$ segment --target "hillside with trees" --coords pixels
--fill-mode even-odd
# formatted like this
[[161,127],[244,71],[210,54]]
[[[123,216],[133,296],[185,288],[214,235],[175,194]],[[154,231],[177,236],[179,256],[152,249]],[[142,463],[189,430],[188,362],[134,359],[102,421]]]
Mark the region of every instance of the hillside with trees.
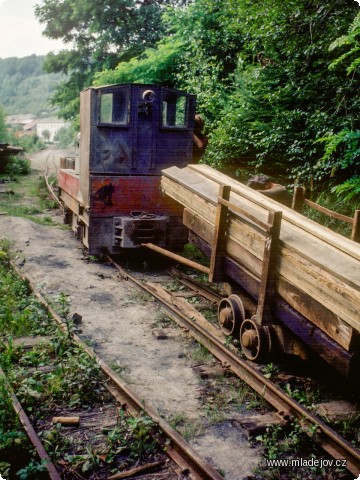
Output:
[[[305,184],[316,192],[333,190],[339,199],[360,201],[360,99],[359,94],[360,44],[360,17],[358,4],[352,0],[336,0],[329,2],[302,0],[249,2],[245,0],[229,0],[223,3],[216,0],[127,0],[105,1],[100,7],[95,0],[84,0],[80,6],[70,0],[46,0],[35,10],[49,38],[60,38],[72,48],[47,57],[45,64],[48,72],[63,72],[69,76],[55,92],[54,99],[65,118],[75,118],[78,110],[78,94],[81,89],[92,84],[135,82],[158,83],[197,94],[199,111],[205,118],[210,141],[204,161],[242,178],[245,171],[269,173],[291,184]],[[347,203],[350,209],[354,207],[354,202]]]
[[43,117],[51,115],[55,109],[51,104],[49,100],[54,91],[56,86],[63,77],[60,73],[46,73],[43,68],[45,57],[43,56],[32,55],[24,58],[11,57],[4,59],[0,59],[0,103],[8,115],[15,114],[31,114],[37,117]]

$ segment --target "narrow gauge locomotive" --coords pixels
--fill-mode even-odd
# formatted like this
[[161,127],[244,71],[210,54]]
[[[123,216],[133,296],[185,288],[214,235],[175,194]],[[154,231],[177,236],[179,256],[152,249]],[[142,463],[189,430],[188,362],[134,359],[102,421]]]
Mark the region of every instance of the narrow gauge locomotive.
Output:
[[66,208],[66,220],[92,254],[97,254],[105,252],[116,254],[123,248],[134,248],[146,241],[164,247],[175,248],[186,240],[186,232],[182,224],[182,207],[170,198],[162,195],[160,189],[161,170],[174,165],[185,167],[192,159],[195,106],[195,96],[171,89],[154,85],[132,84],[124,84],[89,88],[80,93],[80,122],[79,157],[74,160],[61,158],[59,177],[59,195]]

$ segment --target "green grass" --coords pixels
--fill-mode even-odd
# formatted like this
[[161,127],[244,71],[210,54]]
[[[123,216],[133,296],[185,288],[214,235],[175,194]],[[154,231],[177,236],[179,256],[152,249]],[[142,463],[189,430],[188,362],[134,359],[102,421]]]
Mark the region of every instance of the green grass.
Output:
[[58,207],[58,205],[48,192],[44,178],[41,176],[27,175],[25,176],[18,176],[16,180],[5,184],[6,190],[13,192],[8,194],[0,194],[0,211],[5,213],[10,216],[20,217],[28,219],[36,223],[47,226],[60,226],[50,218],[46,213]]
[[[114,401],[104,386],[105,378],[98,364],[72,339],[70,323],[66,333],[59,330],[32,292],[28,285],[11,270],[10,242],[0,240],[0,345],[0,366],[6,373],[7,380],[33,424],[40,426],[40,434],[50,456],[60,470],[67,470],[63,478],[98,478],[99,472],[107,478],[110,474],[143,461],[148,462],[161,452],[152,437],[154,425],[151,419],[142,414],[130,418],[120,409],[116,427],[109,431],[100,433],[92,438],[80,438],[59,424],[53,426],[51,419],[55,412],[74,410],[95,413]],[[43,466],[37,460],[12,407],[4,379],[0,378],[0,472],[7,478],[42,479]],[[25,349],[15,344],[15,337],[45,335],[45,340],[29,349]],[[56,298],[56,308],[65,322],[69,317],[69,300],[63,293]]]

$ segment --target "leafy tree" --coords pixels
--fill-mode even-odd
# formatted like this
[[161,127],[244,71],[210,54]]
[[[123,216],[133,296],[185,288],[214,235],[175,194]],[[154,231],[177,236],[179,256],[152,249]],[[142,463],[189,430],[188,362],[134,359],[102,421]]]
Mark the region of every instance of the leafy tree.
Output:
[[6,143],[8,139],[8,134],[6,126],[5,117],[5,113],[3,108],[0,104],[0,142]]
[[44,33],[48,38],[61,39],[71,47],[56,54],[50,54],[47,58],[45,66],[48,72],[61,72],[67,75],[67,80],[62,83],[53,97],[53,103],[60,106],[60,114],[67,119],[72,119],[78,112],[78,95],[80,90],[87,86],[91,85],[95,73],[107,68],[114,68],[118,62],[130,59],[142,53],[147,47],[154,46],[156,42],[160,40],[164,33],[162,14],[166,5],[174,7],[186,3],[186,0],[115,0],[100,2],[93,0],[45,0],[36,6],[35,13],[41,23],[45,25]]
[[[200,104],[215,122],[211,141],[207,153],[208,160],[218,165],[233,164],[235,169],[244,160],[255,168],[277,174],[289,171],[305,180],[314,175],[314,168],[322,154],[322,145],[314,142],[317,138],[330,133],[338,125],[344,126],[358,122],[359,102],[357,92],[358,86],[349,82],[340,71],[328,71],[328,66],[334,55],[327,49],[334,38],[345,31],[353,17],[356,6],[350,2],[336,1],[329,3],[310,1],[292,0],[286,3],[272,0],[262,0],[261,5],[243,1],[231,1],[222,3],[200,0],[197,4],[201,3],[208,8],[209,15],[197,15],[198,26],[192,41],[191,54],[193,59],[190,68],[183,69],[184,84],[204,90],[209,95],[208,85],[212,86],[211,96],[217,100],[216,104],[200,97]],[[203,39],[205,35],[212,43],[210,52]],[[212,16],[215,20],[210,30]]]
[[112,70],[105,70],[96,74],[94,80],[94,85],[99,85],[119,83],[156,83],[166,85],[171,87],[177,85],[177,65],[180,61],[183,45],[183,41],[175,37],[171,37],[159,42],[156,49],[152,48],[146,49],[143,54],[139,57],[134,58],[127,62],[121,62]]
[[44,139],[44,140],[48,142],[50,139],[50,131],[46,129],[42,131],[42,136]]
[[76,134],[75,136],[74,129],[71,127],[61,127],[59,131],[55,134],[54,139],[54,141],[58,143],[58,147],[61,148],[65,148],[72,144],[73,145],[75,140]]
[[[62,106],[62,113],[69,119],[78,109],[78,92],[84,85],[129,82],[155,82],[197,93],[199,111],[205,116],[210,135],[205,161],[221,168],[236,171],[243,166],[270,173],[276,176],[287,175],[295,181],[324,183],[324,178],[353,184],[353,175],[358,164],[358,139],[360,128],[360,105],[358,67],[358,6],[351,0],[335,0],[328,2],[317,0],[262,0],[256,3],[245,0],[194,0],[180,4],[172,0],[152,1],[119,0],[99,7],[91,0],[81,2],[46,0],[38,12],[51,37],[64,39],[74,49],[49,56],[47,60],[49,70],[66,72],[69,78],[57,91],[55,101]],[[114,20],[114,8],[124,13]]]
[[[318,163],[318,167],[334,176],[336,173],[338,178],[343,179],[341,183],[332,189],[347,200],[351,200],[355,197],[360,198],[360,133],[359,124],[350,124],[351,128],[355,126],[359,129],[353,130],[346,128],[338,132],[318,140],[325,143],[325,152],[321,159]],[[358,13],[346,34],[335,40],[330,46],[331,51],[341,48],[344,52],[329,65],[330,70],[341,68],[348,64],[346,70],[351,82],[358,85],[360,69],[360,13]]]

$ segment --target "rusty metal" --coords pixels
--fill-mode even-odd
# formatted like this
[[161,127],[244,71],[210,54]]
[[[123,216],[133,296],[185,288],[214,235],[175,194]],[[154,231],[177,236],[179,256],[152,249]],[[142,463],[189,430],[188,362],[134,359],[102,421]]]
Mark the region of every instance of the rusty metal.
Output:
[[28,417],[22,407],[20,403],[6,378],[5,374],[0,366],[0,377],[4,378],[5,385],[10,398],[14,409],[28,436],[31,442],[35,448],[39,456],[40,460],[44,460],[44,464],[49,474],[50,480],[61,480],[61,477],[57,470],[55,466],[52,462],[45,449],[41,441],[35,431]]
[[187,328],[193,337],[203,345],[235,374],[243,380],[279,412],[287,412],[307,427],[316,428],[317,434],[316,438],[322,449],[336,459],[345,459],[347,463],[347,469],[356,476],[360,470],[360,452],[351,445],[320,419],[293,399],[272,382],[256,370],[248,363],[228,349],[221,341],[210,334],[202,327],[194,322],[176,307],[163,299],[160,295],[156,294],[141,281],[137,279],[127,272],[109,257],[110,262],[117,268],[121,275],[152,295],[157,299],[177,323]]
[[227,298],[223,298],[220,302],[218,308],[218,316],[221,328],[225,335],[231,335],[237,338],[239,337],[240,327],[245,319],[245,310],[242,302],[239,296],[233,294]]
[[178,281],[204,298],[208,300],[215,305],[219,303],[223,297],[215,292],[211,291],[198,282],[189,278],[189,277],[181,272],[175,268],[173,268],[169,271],[170,275],[175,277]]
[[259,325],[254,316],[252,319],[247,319],[241,324],[239,338],[243,352],[248,359],[252,361],[258,361],[266,359],[271,350],[271,338],[269,328],[266,326]]
[[[71,335],[72,339],[82,347],[96,362],[115,387],[112,390],[119,401],[124,408],[136,413],[145,412],[158,426],[165,436],[171,440],[171,444],[167,453],[181,468],[185,468],[189,471],[188,478],[192,480],[222,480],[223,478],[213,467],[201,458],[169,424],[151,407],[145,403],[143,399],[138,396],[92,349],[82,342],[79,336],[73,333]],[[30,284],[34,294],[39,301],[52,316],[61,329],[68,334],[68,330],[62,319],[41,294],[35,288],[31,278],[21,272],[14,266],[19,275]]]

